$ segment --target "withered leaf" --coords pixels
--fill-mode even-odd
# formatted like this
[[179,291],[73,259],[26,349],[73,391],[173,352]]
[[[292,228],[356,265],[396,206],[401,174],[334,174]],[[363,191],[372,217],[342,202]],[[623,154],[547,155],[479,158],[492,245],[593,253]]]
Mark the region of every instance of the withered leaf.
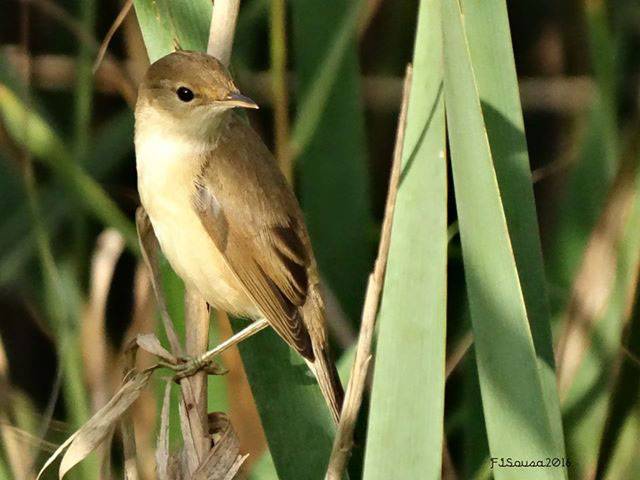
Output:
[[59,471],[59,478],[62,479],[67,472],[96,448],[107,436],[111,429],[121,417],[139,396],[142,390],[147,384],[151,376],[151,371],[137,372],[128,380],[105,406],[101,409],[80,429],[63,457]]
[[169,471],[169,461],[170,457],[169,446],[169,425],[170,395],[172,382],[167,382],[164,393],[161,415],[161,420],[155,457],[156,457],[156,461],[158,480],[170,480]]
[[242,456],[239,454],[240,448],[239,441],[235,432],[227,415],[221,412],[215,412],[209,414],[208,418],[209,422],[209,436],[212,438],[214,446],[210,449],[205,458],[193,475],[193,480],[229,480],[234,478],[247,456]]
[[155,334],[151,333],[141,334],[137,335],[136,340],[137,345],[142,349],[172,364],[178,363],[176,357],[164,348]]
[[39,478],[47,467],[66,449],[59,470],[59,477],[61,480],[69,470],[87,456],[106,439],[114,426],[131,405],[139,396],[142,390],[147,384],[151,376],[151,371],[135,372],[106,405],[98,411],[77,431],[59,447],[47,461],[39,473],[37,478]]

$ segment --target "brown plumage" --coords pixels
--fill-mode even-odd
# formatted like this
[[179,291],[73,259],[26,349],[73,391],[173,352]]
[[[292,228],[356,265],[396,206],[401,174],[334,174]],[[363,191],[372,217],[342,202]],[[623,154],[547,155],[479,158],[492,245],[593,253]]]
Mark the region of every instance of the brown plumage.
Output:
[[[263,316],[283,339],[307,360],[317,379],[335,420],[339,418],[343,393],[334,364],[330,356],[325,327],[325,316],[316,264],[300,207],[270,152],[252,128],[231,109],[235,106],[252,107],[251,101],[239,94],[226,69],[214,58],[195,52],[175,52],[151,66],[141,87],[136,112],[136,147],[140,194],[164,253],[183,280],[198,290],[210,304],[234,314],[252,318]],[[186,101],[177,95],[180,88],[188,88],[194,96]]]

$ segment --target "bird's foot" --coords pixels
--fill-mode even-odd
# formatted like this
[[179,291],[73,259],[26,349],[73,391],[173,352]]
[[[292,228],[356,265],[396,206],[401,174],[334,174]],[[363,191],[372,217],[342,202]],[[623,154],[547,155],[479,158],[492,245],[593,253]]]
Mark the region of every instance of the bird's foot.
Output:
[[190,377],[200,372],[204,372],[210,375],[223,375],[229,372],[228,370],[217,363],[213,359],[202,356],[195,357],[186,356],[179,358],[179,363],[170,367],[175,373],[174,379],[178,381],[184,378]]
[[199,372],[203,371],[211,375],[222,375],[227,373],[227,370],[214,362],[215,357],[216,357],[229,348],[265,328],[269,325],[268,321],[263,318],[252,323],[239,332],[230,337],[214,348],[197,357],[181,357],[177,364],[158,364],[161,366],[165,366],[171,369],[175,372],[175,379],[179,380],[183,378],[189,377]]

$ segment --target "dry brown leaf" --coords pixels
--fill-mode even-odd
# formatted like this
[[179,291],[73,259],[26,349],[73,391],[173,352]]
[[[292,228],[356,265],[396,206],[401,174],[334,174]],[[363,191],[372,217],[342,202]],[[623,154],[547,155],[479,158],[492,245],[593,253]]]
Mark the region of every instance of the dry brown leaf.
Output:
[[[97,447],[96,451],[98,455],[100,472],[100,479],[112,479],[111,456],[112,451],[111,447],[115,431],[115,424],[109,430],[103,442]],[[135,479],[130,479],[126,476],[125,480],[137,480]]]
[[98,411],[93,417],[80,428],[63,457],[59,470],[59,478],[62,479],[67,472],[90,453],[107,437],[112,429],[131,405],[139,396],[142,390],[147,384],[153,371],[140,372],[136,372],[132,376],[103,408]]
[[78,430],[73,434],[64,442],[59,446],[56,450],[47,460],[37,475],[36,480],[39,480],[41,476],[44,472],[57,458],[71,443],[78,435],[80,431]]
[[[240,455],[240,443],[227,415],[221,412],[212,413],[208,415],[209,432],[207,437],[210,447],[201,462],[197,457],[193,436],[187,416],[184,402],[179,402],[180,414],[183,431],[183,437],[184,445],[179,459],[172,458],[168,452],[168,445],[161,435],[159,440],[158,455],[158,476],[159,480],[186,478],[193,480],[232,480],[236,475],[249,455]],[[168,409],[167,411],[167,419],[162,421],[168,430]]]
[[85,375],[91,396],[92,411],[96,411],[106,404],[113,389],[110,380],[110,370],[107,366],[113,361],[113,356],[107,340],[105,320],[108,297],[111,287],[116,265],[123,252],[125,243],[121,234],[114,229],[106,229],[98,237],[91,261],[89,288],[89,296],[82,322],[81,337],[82,352],[85,370]]
[[227,415],[221,412],[215,412],[208,415],[209,429],[209,433],[210,437],[213,441],[214,445],[209,451],[205,459],[195,472],[193,476],[193,480],[222,480],[233,479],[247,456],[239,455],[240,447],[238,438]]
[[[8,361],[2,340],[0,337],[0,405],[4,406],[0,412],[0,440],[5,453],[5,457],[16,480],[28,478],[33,460],[33,445],[26,444],[23,439],[18,438],[20,430],[11,425],[10,418],[14,401],[13,396],[13,389],[9,381],[8,374]],[[30,435],[27,431],[23,433]]]
[[161,422],[158,436],[158,440],[156,452],[156,464],[158,480],[172,480],[169,476],[169,460],[170,456],[169,449],[169,428],[170,402],[171,382],[167,382],[165,388],[161,414]]
[[107,436],[122,416],[139,396],[142,390],[147,384],[153,371],[140,372],[136,372],[132,376],[103,408],[99,410],[95,415],[78,430],[77,434],[63,457],[59,470],[59,478],[62,479],[67,472],[96,448]]
[[[124,480],[138,480],[140,477],[138,470],[138,460],[135,435],[133,419],[130,411],[128,411],[122,416],[121,425],[121,431],[124,456]],[[107,476],[103,474],[102,478],[111,478],[111,475]]]
[[113,23],[109,29],[98,50],[98,53],[92,69],[92,73],[95,74],[102,62],[107,52],[110,42],[120,26],[127,16],[133,4],[133,0],[127,0],[121,9]]
[[[161,407],[157,405],[155,392],[151,389],[144,389],[139,398],[132,406],[127,415],[133,419],[131,426],[135,434],[136,461],[140,477],[144,479],[151,479],[156,478],[156,462],[155,458],[157,431],[157,421]],[[139,262],[134,275],[133,297],[134,301],[132,320],[123,338],[135,338],[136,334],[143,332],[157,332],[157,323],[156,305],[147,268],[143,262]],[[144,355],[136,359],[137,370],[141,371],[153,366],[158,360],[150,355]],[[121,385],[121,372],[134,368],[134,364],[126,368],[118,366],[112,369],[112,380],[115,385]],[[125,362],[122,354],[120,362]]]
[[177,364],[177,358],[164,348],[155,334],[151,333],[139,334],[136,337],[136,344],[142,349],[149,353],[166,361],[171,364]]
[[153,372],[149,370],[139,373],[134,373],[107,404],[97,412],[77,431],[62,444],[47,461],[40,471],[37,478],[39,478],[49,465],[66,449],[59,470],[59,476],[61,480],[70,469],[82,460],[107,438],[115,425],[131,405],[139,396],[142,390],[147,384]]
[[30,468],[32,464],[33,451],[33,447],[20,440],[19,434],[16,434],[19,430],[12,426],[7,416],[4,412],[0,412],[0,437],[2,440],[2,446],[5,453],[5,457],[12,473],[16,480],[27,479],[31,474]]

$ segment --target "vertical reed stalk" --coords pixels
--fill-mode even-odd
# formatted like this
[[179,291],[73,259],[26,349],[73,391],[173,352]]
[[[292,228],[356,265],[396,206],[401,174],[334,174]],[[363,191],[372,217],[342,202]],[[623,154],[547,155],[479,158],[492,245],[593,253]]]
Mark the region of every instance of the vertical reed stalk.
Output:
[[289,104],[286,75],[287,48],[286,41],[286,8],[284,0],[273,0],[271,4],[270,19],[270,30],[271,76],[274,104],[274,123],[275,151],[281,170],[291,185],[293,177],[293,166],[288,147],[289,137],[289,116],[288,112]]
[[[209,311],[207,305],[197,292],[187,288],[185,292],[185,339],[186,353],[194,358],[207,351],[209,338]],[[197,413],[201,420],[204,432],[208,432],[207,409],[208,400],[207,395],[207,372],[200,372],[189,379],[196,404]],[[208,438],[203,436],[201,448],[206,452],[209,447],[207,444]]]

